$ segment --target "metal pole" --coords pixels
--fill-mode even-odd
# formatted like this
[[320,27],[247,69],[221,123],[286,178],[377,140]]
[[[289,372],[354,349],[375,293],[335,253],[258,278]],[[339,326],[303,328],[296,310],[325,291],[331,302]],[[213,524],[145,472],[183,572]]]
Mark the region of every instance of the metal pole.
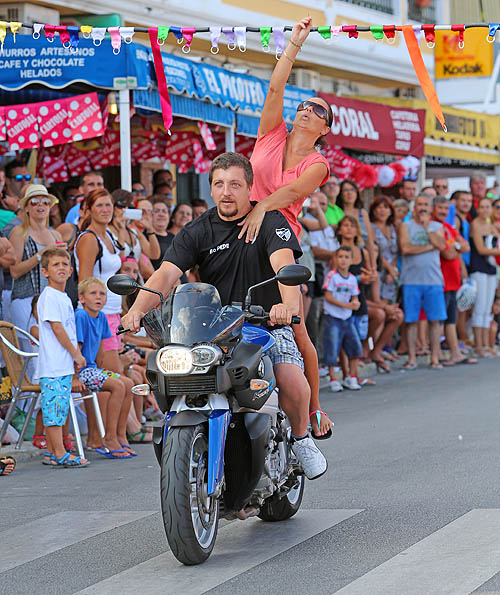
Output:
[[226,128],[225,135],[225,146],[226,152],[234,152],[235,150],[235,126],[231,126]]
[[130,191],[132,190],[131,154],[130,116],[130,93],[129,89],[121,89],[119,92],[120,129],[120,150],[121,172],[121,188]]

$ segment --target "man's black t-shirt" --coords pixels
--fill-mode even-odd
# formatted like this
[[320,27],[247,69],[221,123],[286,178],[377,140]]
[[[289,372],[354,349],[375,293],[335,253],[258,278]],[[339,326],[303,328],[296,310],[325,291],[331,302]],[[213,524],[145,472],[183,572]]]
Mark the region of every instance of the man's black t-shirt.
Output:
[[[302,254],[296,237],[284,216],[278,210],[266,213],[258,236],[255,243],[246,243],[245,238],[237,239],[242,227],[236,225],[245,218],[231,221],[221,220],[215,206],[184,227],[175,237],[163,260],[173,263],[182,271],[186,271],[198,264],[201,282],[213,284],[218,290],[223,305],[244,301],[248,287],[273,277],[275,273],[270,262],[270,255],[281,249],[291,249],[296,259]],[[262,288],[256,289],[252,294],[252,303],[262,305],[267,312],[274,305],[282,302],[277,281]]]

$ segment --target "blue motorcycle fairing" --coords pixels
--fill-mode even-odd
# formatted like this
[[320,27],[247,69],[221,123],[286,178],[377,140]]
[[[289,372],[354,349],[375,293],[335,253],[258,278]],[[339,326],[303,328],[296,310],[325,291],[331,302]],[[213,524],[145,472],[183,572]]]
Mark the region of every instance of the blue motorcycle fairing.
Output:
[[226,409],[217,409],[212,411],[209,417],[209,432],[208,445],[209,449],[208,456],[208,496],[212,495],[215,491],[223,476],[224,466],[224,452],[227,432],[231,417],[231,411]]
[[265,328],[260,326],[256,326],[245,322],[242,328],[241,333],[243,341],[248,343],[252,343],[261,345],[264,352],[272,347],[275,343],[275,339],[271,333]]

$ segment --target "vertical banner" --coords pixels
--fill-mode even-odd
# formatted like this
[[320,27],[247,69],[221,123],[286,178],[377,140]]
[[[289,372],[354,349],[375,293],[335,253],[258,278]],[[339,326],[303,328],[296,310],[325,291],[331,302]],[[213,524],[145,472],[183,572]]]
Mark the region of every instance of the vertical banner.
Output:
[[36,104],[23,104],[25,105],[8,106],[5,108],[7,133],[9,144],[9,150],[19,150],[39,147],[38,125]]
[[72,133],[72,141],[78,141],[103,135],[104,131],[102,118],[97,92],[86,94],[67,99],[68,113],[68,123]]
[[1,107],[0,108],[0,141],[5,141],[7,137],[6,136],[6,131],[5,112],[5,108]]

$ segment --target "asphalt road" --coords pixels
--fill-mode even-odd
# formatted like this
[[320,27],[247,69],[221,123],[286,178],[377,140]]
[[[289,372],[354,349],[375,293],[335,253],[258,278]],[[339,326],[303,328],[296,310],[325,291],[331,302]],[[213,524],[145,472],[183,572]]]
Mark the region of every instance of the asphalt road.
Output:
[[214,555],[205,566],[181,567],[168,551],[159,512],[159,470],[150,446],[140,445],[138,458],[113,462],[91,454],[92,466],[81,470],[53,470],[35,460],[19,465],[12,477],[0,479],[0,594],[129,594],[208,593],[215,595],[268,593],[365,595],[500,592],[500,469],[499,360],[488,360],[476,366],[460,366],[439,371],[422,370],[377,377],[377,385],[358,392],[322,393],[322,406],[337,423],[333,439],[320,443],[331,465],[326,476],[314,482],[308,482],[302,508],[295,518],[282,524],[265,524],[258,520],[222,522]]

